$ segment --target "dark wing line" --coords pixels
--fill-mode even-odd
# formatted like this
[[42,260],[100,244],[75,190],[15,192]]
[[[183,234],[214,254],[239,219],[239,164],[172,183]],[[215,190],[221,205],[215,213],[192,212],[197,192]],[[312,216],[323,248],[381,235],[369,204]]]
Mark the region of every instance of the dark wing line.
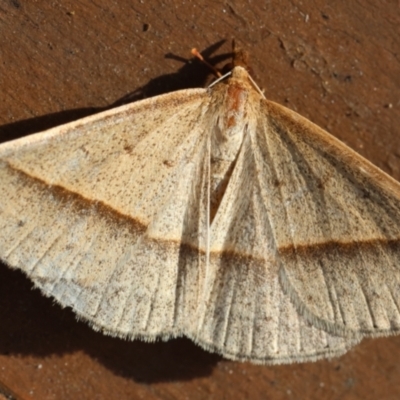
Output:
[[[310,214],[307,227],[314,218],[314,225],[325,227],[320,231],[323,236],[328,235],[327,240],[322,237],[323,242],[309,243],[313,231],[304,230],[304,241],[298,233],[297,243],[291,238],[291,244],[284,240],[285,245],[280,245],[277,237],[277,246],[284,265],[280,272],[281,282],[286,293],[290,295],[299,312],[313,324],[335,334],[348,335],[379,335],[392,333],[400,329],[397,302],[385,312],[389,293],[385,293],[377,282],[386,282],[391,286],[390,301],[395,298],[394,289],[400,296],[400,285],[399,268],[393,268],[400,260],[400,234],[398,221],[400,221],[400,185],[377,168],[322,130],[302,117],[278,105],[265,101],[266,118],[272,128],[270,132],[264,130],[264,135],[274,135],[275,140],[281,143],[290,156],[288,164],[294,166],[288,170],[302,175],[310,193],[307,201],[318,206],[325,204],[326,210],[341,212],[340,216],[331,222],[328,217]],[[360,202],[350,210],[358,212],[358,216],[368,217],[370,222],[359,228],[372,235],[364,240],[342,241],[338,238],[332,238],[331,223],[336,223],[336,229],[340,227],[337,221],[347,221],[345,229],[359,229],[354,224],[357,218],[350,214],[343,203],[337,203],[333,192],[340,189],[342,184],[352,190],[347,197],[356,199],[359,187],[366,187],[367,198],[360,197]],[[330,311],[324,310],[325,315],[318,315],[319,309],[316,304],[310,309],[314,294],[318,295],[319,287],[313,286],[314,270],[322,273],[331,304]],[[320,179],[310,166],[311,157],[322,160],[321,168],[326,172],[332,170],[340,175],[340,186],[328,185],[323,192],[315,193]],[[383,261],[390,264],[380,268],[390,269],[396,275],[392,277],[384,270],[378,270]],[[265,146],[265,138],[259,135],[259,146]],[[262,181],[270,183],[269,176],[264,175]],[[314,179],[315,184],[310,184],[309,179]],[[265,147],[262,154],[269,154]],[[265,173],[265,169],[260,168],[261,173]],[[275,160],[269,160],[272,166]],[[341,167],[346,162],[347,168]],[[271,224],[276,227],[277,221]],[[278,168],[269,166],[271,170]],[[300,222],[296,215],[296,223]]]
[[[264,212],[269,216],[270,222],[270,226],[274,228],[275,222],[271,216],[271,212],[268,205],[268,197],[277,196],[278,202],[283,203],[283,195],[280,184],[276,184],[278,181],[277,167],[269,149],[269,146],[267,142],[268,132],[261,120],[257,130],[264,135],[257,135],[252,140],[252,146],[258,170],[260,174],[264,171],[264,175],[255,175],[260,191],[264,198]],[[277,248],[277,261],[280,265],[279,271],[280,283],[285,294],[288,295],[300,314],[315,327],[319,329],[326,330],[333,334],[348,336],[350,334],[345,330],[338,330],[334,325],[329,323],[311,312],[306,308],[297,293],[291,285],[286,273],[284,266],[281,262],[280,254],[288,252],[291,257],[298,258],[297,246],[293,245],[293,237],[291,237],[292,244],[286,248],[279,248],[279,242],[275,236],[275,241]],[[313,253],[315,249],[321,247],[318,243],[317,245],[309,245],[303,246],[304,250]],[[287,224],[289,220],[289,216],[285,207],[281,208],[285,216],[285,220],[280,220],[279,224]],[[327,284],[326,287],[329,298],[332,298],[332,294]],[[267,189],[265,182],[269,183],[271,187]],[[270,175],[265,175],[267,168]],[[262,156],[260,151],[261,147],[263,149]],[[327,279],[324,273],[324,279]],[[267,154],[267,159],[264,158]],[[276,228],[271,231],[274,232]]]

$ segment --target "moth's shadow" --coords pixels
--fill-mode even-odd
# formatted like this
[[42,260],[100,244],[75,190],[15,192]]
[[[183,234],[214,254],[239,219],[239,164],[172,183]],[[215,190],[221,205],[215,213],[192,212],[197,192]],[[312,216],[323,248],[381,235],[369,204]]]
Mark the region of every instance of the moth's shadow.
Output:
[[[171,340],[167,342],[147,343],[139,341],[126,341],[105,336],[94,331],[85,322],[77,322],[72,311],[68,309],[62,309],[50,299],[43,297],[38,290],[29,290],[32,286],[27,278],[20,272],[11,270],[0,262],[0,354],[14,354],[44,356],[52,354],[62,354],[83,351],[119,375],[146,383],[187,379],[209,375],[215,365],[221,358],[216,355],[204,351],[189,340],[183,338]],[[17,138],[41,131],[111,108],[134,101],[180,89],[204,86],[211,73],[210,69],[202,63],[197,61],[190,62],[167,53],[166,57],[173,58],[185,62],[178,72],[157,78],[105,108],[90,108],[70,110],[17,122],[0,127],[0,142]],[[214,65],[230,58],[231,54],[223,54],[212,58],[212,54],[226,41],[219,41],[201,53]]]
[[63,309],[48,298],[42,296],[39,290],[32,290],[32,284],[21,272],[11,270],[0,262],[0,355],[14,354],[41,357],[55,354],[60,355],[82,351],[98,361],[117,375],[145,383],[192,379],[198,377],[210,375],[217,362],[221,360],[220,356],[204,351],[189,340],[184,338],[175,339],[165,342],[148,343],[137,340],[133,341],[128,341],[110,337],[94,331],[84,322],[77,321],[73,312],[69,309]]
[[[165,58],[171,58],[185,64],[175,73],[163,75],[152,80],[145,85],[124,96],[113,103],[106,107],[73,109],[50,114],[0,126],[0,143],[26,136],[33,133],[39,132],[103,111],[132,102],[174,91],[182,89],[204,87],[212,71],[203,63],[196,59],[187,60],[183,58],[169,53],[165,55]],[[226,60],[231,58],[231,53],[222,54],[215,56],[211,55],[227,41],[221,40],[202,51],[203,56],[207,59],[210,64],[215,65]]]

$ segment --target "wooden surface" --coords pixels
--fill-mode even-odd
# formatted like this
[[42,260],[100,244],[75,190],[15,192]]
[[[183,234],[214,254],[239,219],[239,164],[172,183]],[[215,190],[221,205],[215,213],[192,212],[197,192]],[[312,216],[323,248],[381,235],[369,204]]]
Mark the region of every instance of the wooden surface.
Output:
[[[115,105],[183,88],[205,86],[212,78],[204,65],[190,59],[190,49],[195,46],[205,53],[212,62],[222,67],[230,50],[230,38],[235,37],[250,51],[256,80],[269,98],[297,111],[329,131],[393,176],[400,180],[400,6],[398,1],[338,1],[306,0],[299,2],[283,0],[262,1],[114,0],[46,1],[4,0],[0,5],[0,140],[5,141],[65,123]],[[227,361],[216,355],[205,352],[185,338],[151,344],[138,341],[130,342],[103,336],[77,320],[70,310],[63,310],[38,292],[22,274],[0,264],[0,398],[41,399],[225,399],[396,399],[400,398],[400,337],[366,340],[341,358],[314,363],[269,367]]]

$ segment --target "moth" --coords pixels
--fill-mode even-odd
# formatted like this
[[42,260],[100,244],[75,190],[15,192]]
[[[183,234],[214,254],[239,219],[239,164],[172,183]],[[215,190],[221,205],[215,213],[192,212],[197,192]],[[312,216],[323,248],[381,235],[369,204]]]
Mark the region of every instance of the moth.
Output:
[[231,73],[208,88],[183,90],[136,102],[1,145],[0,154],[0,258],[8,266],[22,270],[42,292],[65,307],[69,307],[95,329],[114,336],[150,341],[185,336],[204,348],[230,359],[269,364],[300,362],[341,355],[365,337],[399,333],[400,323],[400,184],[325,131],[291,110],[266,99],[250,76],[246,66],[246,53],[235,49]]

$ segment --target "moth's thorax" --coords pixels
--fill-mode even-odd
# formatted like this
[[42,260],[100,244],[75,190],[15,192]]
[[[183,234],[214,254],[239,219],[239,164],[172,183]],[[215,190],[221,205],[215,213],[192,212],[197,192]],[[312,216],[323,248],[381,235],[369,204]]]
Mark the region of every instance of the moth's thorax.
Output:
[[211,140],[212,146],[212,158],[217,159],[234,161],[241,145],[245,132],[251,122],[252,118],[254,103],[254,97],[258,95],[250,83],[247,71],[241,67],[237,67],[232,71],[232,75],[227,82],[222,82],[217,88],[220,106],[217,109]]

